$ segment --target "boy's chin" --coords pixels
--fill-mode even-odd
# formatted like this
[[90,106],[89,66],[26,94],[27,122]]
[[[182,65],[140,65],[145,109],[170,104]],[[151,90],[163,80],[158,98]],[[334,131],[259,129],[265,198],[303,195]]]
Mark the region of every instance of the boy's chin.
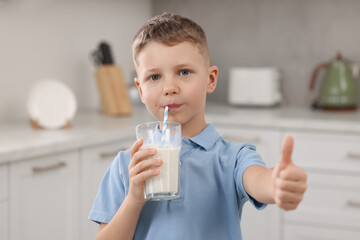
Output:
[[[181,120],[175,117],[169,116],[168,119],[169,122],[177,122],[181,124],[182,124]],[[160,119],[160,121],[163,121],[163,119]]]

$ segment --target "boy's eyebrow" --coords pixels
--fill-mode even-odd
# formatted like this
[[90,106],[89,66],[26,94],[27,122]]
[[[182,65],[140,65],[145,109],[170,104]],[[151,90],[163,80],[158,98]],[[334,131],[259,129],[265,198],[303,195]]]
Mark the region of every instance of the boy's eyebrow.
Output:
[[160,71],[160,69],[156,67],[152,68],[146,69],[143,70],[145,71],[142,71],[142,75],[145,77],[147,77],[149,75],[156,73]]
[[184,62],[186,63],[179,64],[174,67],[176,68],[180,68],[193,66],[194,64],[191,62]]
[[[186,63],[182,63],[174,66],[174,68],[178,69],[180,68],[193,66],[194,64],[191,62],[184,62]],[[154,72],[156,72],[160,71],[160,68],[154,67],[152,68],[147,69],[143,72],[146,74]]]
[[159,71],[159,68],[155,68],[157,67],[154,68],[146,69],[145,72],[146,73]]

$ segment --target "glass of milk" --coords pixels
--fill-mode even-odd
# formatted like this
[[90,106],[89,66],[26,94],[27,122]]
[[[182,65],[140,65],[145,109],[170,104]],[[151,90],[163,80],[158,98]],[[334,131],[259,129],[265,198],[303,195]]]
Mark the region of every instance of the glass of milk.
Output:
[[159,168],[160,174],[147,180],[144,185],[144,197],[148,200],[169,200],[178,198],[180,196],[179,187],[179,168],[180,160],[181,138],[181,125],[176,122],[167,122],[164,136],[165,138],[162,143],[162,139],[163,121],[158,121],[154,122],[150,122],[141,124],[136,127],[136,135],[137,139],[143,139],[143,144],[142,148],[156,148],[156,155],[152,156],[153,159],[160,159],[164,162]]

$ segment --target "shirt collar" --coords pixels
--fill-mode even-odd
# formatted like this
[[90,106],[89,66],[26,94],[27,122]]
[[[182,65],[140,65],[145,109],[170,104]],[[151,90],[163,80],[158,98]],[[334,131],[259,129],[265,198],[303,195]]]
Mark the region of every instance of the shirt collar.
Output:
[[206,150],[207,151],[213,147],[218,140],[220,136],[216,131],[214,125],[215,124],[209,123],[205,129],[197,135],[189,139],[192,142],[200,146]]

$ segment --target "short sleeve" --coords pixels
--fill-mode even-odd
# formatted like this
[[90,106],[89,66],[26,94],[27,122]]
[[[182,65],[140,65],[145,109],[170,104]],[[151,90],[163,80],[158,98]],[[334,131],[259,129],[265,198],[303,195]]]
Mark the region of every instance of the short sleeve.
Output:
[[264,209],[267,205],[256,200],[246,193],[243,183],[243,174],[247,168],[253,165],[257,165],[265,167],[265,164],[262,159],[260,155],[256,151],[256,146],[249,144],[244,144],[240,149],[237,155],[236,164],[234,171],[234,176],[236,184],[236,187],[239,204],[241,206],[248,200],[258,209]]
[[125,178],[129,176],[123,172],[125,168],[127,173],[127,167],[130,160],[130,155],[129,151],[124,152],[120,152],[115,158],[112,163],[107,170],[102,180],[96,197],[89,215],[89,219],[95,222],[100,223],[109,223],[121,205],[126,195],[126,191],[128,183]]

